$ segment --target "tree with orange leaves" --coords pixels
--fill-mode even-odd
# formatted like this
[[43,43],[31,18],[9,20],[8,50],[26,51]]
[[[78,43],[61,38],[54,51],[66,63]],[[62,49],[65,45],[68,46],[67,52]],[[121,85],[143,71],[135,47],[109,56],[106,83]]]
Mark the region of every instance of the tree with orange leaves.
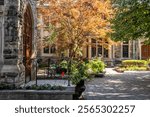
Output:
[[49,19],[45,19],[45,21],[49,23],[52,28],[50,28],[50,32],[53,32],[50,36],[49,40],[53,40],[55,36],[56,38],[55,43],[57,43],[57,49],[59,53],[61,53],[67,50],[69,50],[70,56],[70,58],[77,57],[82,52],[82,48],[88,44],[90,44],[89,41],[92,38],[97,39],[100,45],[104,45],[108,46],[108,42],[110,42],[111,41],[107,34],[107,33],[111,32],[110,26],[110,22],[109,21],[112,16],[113,9],[112,11],[112,9],[110,0],[39,0],[39,6],[45,6],[43,7],[38,7],[38,13],[42,14],[44,16],[48,16],[51,18]]

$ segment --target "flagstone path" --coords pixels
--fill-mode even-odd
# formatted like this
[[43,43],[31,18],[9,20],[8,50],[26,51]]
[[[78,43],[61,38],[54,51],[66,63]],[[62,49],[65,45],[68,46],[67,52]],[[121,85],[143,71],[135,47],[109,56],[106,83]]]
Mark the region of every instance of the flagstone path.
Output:
[[83,94],[84,98],[88,100],[141,100],[150,99],[150,71],[136,71],[130,72],[118,73],[112,70],[112,68],[106,68],[106,74],[104,78],[95,78],[91,81],[90,82],[86,82],[86,90]]

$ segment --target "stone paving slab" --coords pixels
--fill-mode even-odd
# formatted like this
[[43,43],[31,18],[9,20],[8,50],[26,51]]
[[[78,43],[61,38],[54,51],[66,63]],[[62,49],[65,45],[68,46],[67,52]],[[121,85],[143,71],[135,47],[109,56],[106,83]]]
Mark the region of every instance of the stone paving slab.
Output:
[[137,71],[131,72],[117,73],[117,72],[112,70],[112,68],[106,68],[106,74],[104,78],[94,78],[92,81],[86,82],[86,89],[83,95],[86,99],[91,100],[128,100],[128,99],[133,100],[141,100],[150,99],[150,71]]

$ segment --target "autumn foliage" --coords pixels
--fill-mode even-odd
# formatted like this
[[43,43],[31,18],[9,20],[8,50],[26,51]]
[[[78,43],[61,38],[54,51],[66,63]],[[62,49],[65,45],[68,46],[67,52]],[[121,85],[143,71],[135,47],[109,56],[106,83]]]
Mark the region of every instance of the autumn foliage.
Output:
[[[44,21],[54,27],[53,29],[56,33],[56,37],[57,49],[59,53],[69,50],[70,56],[71,57],[78,56],[81,51],[82,51],[82,47],[87,46],[85,45],[90,44],[90,39],[93,38],[99,40],[99,44],[106,45],[106,47],[109,41],[111,43],[109,38],[107,35],[107,33],[111,32],[110,26],[110,22],[109,21],[112,16],[113,11],[111,5],[110,0],[39,0],[38,14],[42,14]],[[51,18],[44,17],[47,16]]]

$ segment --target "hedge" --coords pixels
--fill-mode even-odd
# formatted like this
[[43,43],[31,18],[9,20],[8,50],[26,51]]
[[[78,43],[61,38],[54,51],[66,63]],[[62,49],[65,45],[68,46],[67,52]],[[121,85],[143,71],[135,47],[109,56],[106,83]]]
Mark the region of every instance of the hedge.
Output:
[[147,66],[148,62],[145,60],[123,60],[122,63],[123,66],[126,67],[138,66],[139,67]]

